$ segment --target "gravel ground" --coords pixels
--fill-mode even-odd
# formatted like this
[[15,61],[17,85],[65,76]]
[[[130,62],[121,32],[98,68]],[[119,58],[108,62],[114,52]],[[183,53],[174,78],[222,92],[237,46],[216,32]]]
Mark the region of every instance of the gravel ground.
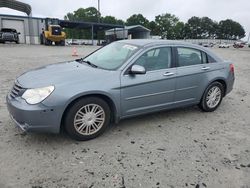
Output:
[[[192,107],[162,112],[122,121],[117,125],[111,126],[102,136],[87,142],[77,142],[72,140],[65,135],[31,134],[23,134],[16,128],[10,119],[6,108],[5,97],[12,85],[15,77],[29,69],[56,62],[73,59],[71,47],[52,47],[8,44],[0,46],[0,163],[0,188],[11,187],[25,188],[64,187],[96,188],[107,187],[133,188],[182,187],[230,187],[250,188],[250,83],[250,49],[212,49],[224,58],[235,62],[236,80],[234,89],[223,101],[220,107],[214,113],[203,113],[196,107]],[[85,55],[96,48],[88,46],[89,47],[77,47],[79,55]]]

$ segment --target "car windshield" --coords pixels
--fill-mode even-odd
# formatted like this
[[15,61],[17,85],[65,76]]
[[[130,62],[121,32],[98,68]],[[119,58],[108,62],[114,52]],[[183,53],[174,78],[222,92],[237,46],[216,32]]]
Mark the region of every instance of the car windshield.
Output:
[[102,48],[85,58],[84,61],[86,61],[90,62],[100,68],[111,70],[114,70],[118,68],[129,58],[138,50],[138,47],[133,45],[120,42],[114,42]]

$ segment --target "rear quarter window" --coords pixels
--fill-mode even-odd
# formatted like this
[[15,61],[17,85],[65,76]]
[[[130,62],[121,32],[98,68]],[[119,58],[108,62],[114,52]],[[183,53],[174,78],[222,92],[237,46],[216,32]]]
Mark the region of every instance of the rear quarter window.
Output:
[[207,54],[208,63],[213,63],[217,62],[214,58]]

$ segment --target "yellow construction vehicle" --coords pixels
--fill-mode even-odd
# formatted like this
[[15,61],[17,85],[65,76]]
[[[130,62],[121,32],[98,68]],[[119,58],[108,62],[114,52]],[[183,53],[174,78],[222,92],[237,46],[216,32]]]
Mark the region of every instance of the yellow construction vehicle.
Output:
[[59,20],[57,19],[46,18],[45,21],[45,29],[43,29],[41,34],[40,35],[40,43],[46,45],[52,45],[54,41],[54,43],[55,45],[59,45],[63,46],[65,45],[66,33],[62,31],[62,29],[60,25],[59,24]]

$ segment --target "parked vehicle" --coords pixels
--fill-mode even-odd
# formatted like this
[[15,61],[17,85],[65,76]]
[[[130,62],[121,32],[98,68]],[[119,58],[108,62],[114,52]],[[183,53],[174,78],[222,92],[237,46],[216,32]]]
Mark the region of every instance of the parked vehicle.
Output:
[[223,43],[219,45],[219,48],[230,48],[230,44]]
[[6,98],[9,112],[15,123],[24,131],[37,132],[47,132],[58,133],[64,127],[70,136],[77,140],[88,140],[96,137],[102,133],[113,122],[117,123],[122,119],[158,111],[192,105],[198,105],[203,111],[210,112],[216,110],[225,96],[232,90],[234,82],[234,64],[224,61],[208,49],[199,46],[181,42],[160,40],[124,40],[111,43],[86,57],[70,62],[66,62],[50,65],[24,73],[16,79],[15,84]]
[[243,48],[244,46],[244,44],[240,43],[234,43],[233,47],[236,48]]
[[203,43],[202,46],[205,47],[213,47],[215,45],[212,43]]
[[14,43],[19,44],[19,36],[20,32],[18,32],[14,29],[8,28],[2,28],[0,31],[0,43],[11,42],[16,42]]
[[46,18],[45,21],[45,28],[40,35],[40,44],[48,45],[52,45],[54,41],[55,45],[58,45],[65,46],[66,33],[62,31],[62,29],[60,25],[59,24],[59,20],[57,19]]

